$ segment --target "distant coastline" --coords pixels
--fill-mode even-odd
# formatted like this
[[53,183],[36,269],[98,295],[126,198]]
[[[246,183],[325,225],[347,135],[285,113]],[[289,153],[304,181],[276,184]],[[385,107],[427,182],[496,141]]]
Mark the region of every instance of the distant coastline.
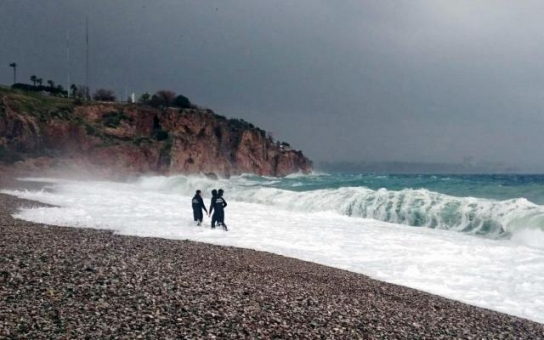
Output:
[[460,163],[431,163],[417,162],[386,161],[382,162],[315,162],[315,170],[327,172],[348,172],[395,174],[521,174],[530,174],[543,173],[542,169],[521,168],[506,164],[498,163],[480,163],[476,164]]

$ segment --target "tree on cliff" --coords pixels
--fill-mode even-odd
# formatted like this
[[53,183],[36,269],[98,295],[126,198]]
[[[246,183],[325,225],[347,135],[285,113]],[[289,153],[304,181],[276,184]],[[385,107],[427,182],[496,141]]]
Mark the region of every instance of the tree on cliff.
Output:
[[46,82],[50,85],[49,86],[51,89],[54,88],[55,83],[53,82],[55,81],[49,80]]
[[37,78],[36,81],[40,87],[41,86],[43,85],[43,79],[41,78]]
[[98,89],[93,95],[93,99],[96,101],[104,101],[111,102],[116,100],[116,98],[113,92],[114,91],[103,89]]
[[17,78],[16,80],[17,76],[16,78],[18,64],[14,62],[12,63],[10,63],[9,66],[13,68],[14,72],[14,79],[13,83],[16,84],[17,82]]
[[75,84],[71,84],[70,88],[71,92],[71,97],[75,98],[78,90],[78,88]]
[[148,104],[151,98],[151,95],[147,92],[145,93],[144,93],[139,97],[138,102],[141,104]]
[[160,108],[164,108],[172,106],[173,103],[175,98],[176,98],[176,94],[174,92],[166,90],[162,90],[158,91],[152,96],[149,104],[154,107]]
[[63,95],[66,95],[67,93],[68,92],[64,90],[63,86],[59,84],[59,85],[56,86],[57,93],[59,93]]
[[78,85],[80,86],[76,86],[76,90],[75,95],[76,97],[81,99],[90,100],[90,98],[86,96],[89,92],[88,88],[84,85]]
[[186,97],[182,95],[179,95],[174,99],[173,106],[181,108],[190,108],[193,106],[189,99]]
[[38,80],[37,76],[33,75],[30,77],[30,79],[33,83],[33,86],[36,86],[37,78]]

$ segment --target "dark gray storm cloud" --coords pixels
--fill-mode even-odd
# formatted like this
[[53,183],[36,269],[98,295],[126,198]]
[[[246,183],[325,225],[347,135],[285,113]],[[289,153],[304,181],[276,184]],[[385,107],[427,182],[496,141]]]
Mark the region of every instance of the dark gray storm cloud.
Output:
[[[419,0],[393,1],[243,1],[119,0],[115,1],[35,0],[1,0],[0,10],[0,83],[11,83],[12,73],[8,63],[19,62],[20,79],[27,81],[34,74],[66,85],[70,69],[70,83],[84,84],[84,55],[85,17],[89,17],[91,88],[112,88],[120,98],[132,93],[170,89],[188,96],[192,101],[230,117],[243,118],[271,131],[277,139],[288,141],[315,160],[461,162],[465,156],[479,161],[498,162],[544,170],[544,132],[544,22],[541,18],[544,8],[543,1],[464,0],[460,1]],[[66,55],[67,40],[70,46],[70,62]]]

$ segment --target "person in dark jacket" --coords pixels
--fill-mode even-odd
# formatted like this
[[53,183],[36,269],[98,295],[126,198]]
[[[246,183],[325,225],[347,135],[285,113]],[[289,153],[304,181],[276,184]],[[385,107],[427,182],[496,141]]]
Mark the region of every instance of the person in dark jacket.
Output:
[[[214,229],[215,229],[215,224],[217,220],[217,217],[215,211],[214,213],[213,211],[218,192],[216,191],[218,190],[213,189],[211,193],[212,195],[208,216],[210,216],[211,215],[211,228]],[[212,214],[212,211],[213,212],[213,216]]]
[[223,189],[219,189],[218,192],[217,197],[215,201],[214,208],[216,211],[216,217],[218,224],[218,225],[222,226],[225,231],[229,230],[228,229],[227,226],[224,222],[225,215],[224,214],[224,209],[227,205],[226,201],[223,197],[223,193],[224,193]]
[[200,226],[202,222],[203,218],[202,208],[207,214],[208,212],[201,196],[201,190],[197,190],[195,195],[192,199],[192,205],[193,211],[194,221],[196,221],[198,226]]

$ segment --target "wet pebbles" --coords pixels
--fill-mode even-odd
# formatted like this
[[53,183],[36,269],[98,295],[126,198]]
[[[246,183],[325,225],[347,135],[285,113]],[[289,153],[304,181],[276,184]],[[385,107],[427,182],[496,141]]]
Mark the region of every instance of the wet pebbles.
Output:
[[10,215],[17,207],[35,204],[0,194],[0,339],[106,339],[113,338],[136,339],[544,339],[544,325],[452,301],[414,290],[369,279],[365,276],[267,253],[184,241],[121,236],[105,231],[45,226],[12,219]]

